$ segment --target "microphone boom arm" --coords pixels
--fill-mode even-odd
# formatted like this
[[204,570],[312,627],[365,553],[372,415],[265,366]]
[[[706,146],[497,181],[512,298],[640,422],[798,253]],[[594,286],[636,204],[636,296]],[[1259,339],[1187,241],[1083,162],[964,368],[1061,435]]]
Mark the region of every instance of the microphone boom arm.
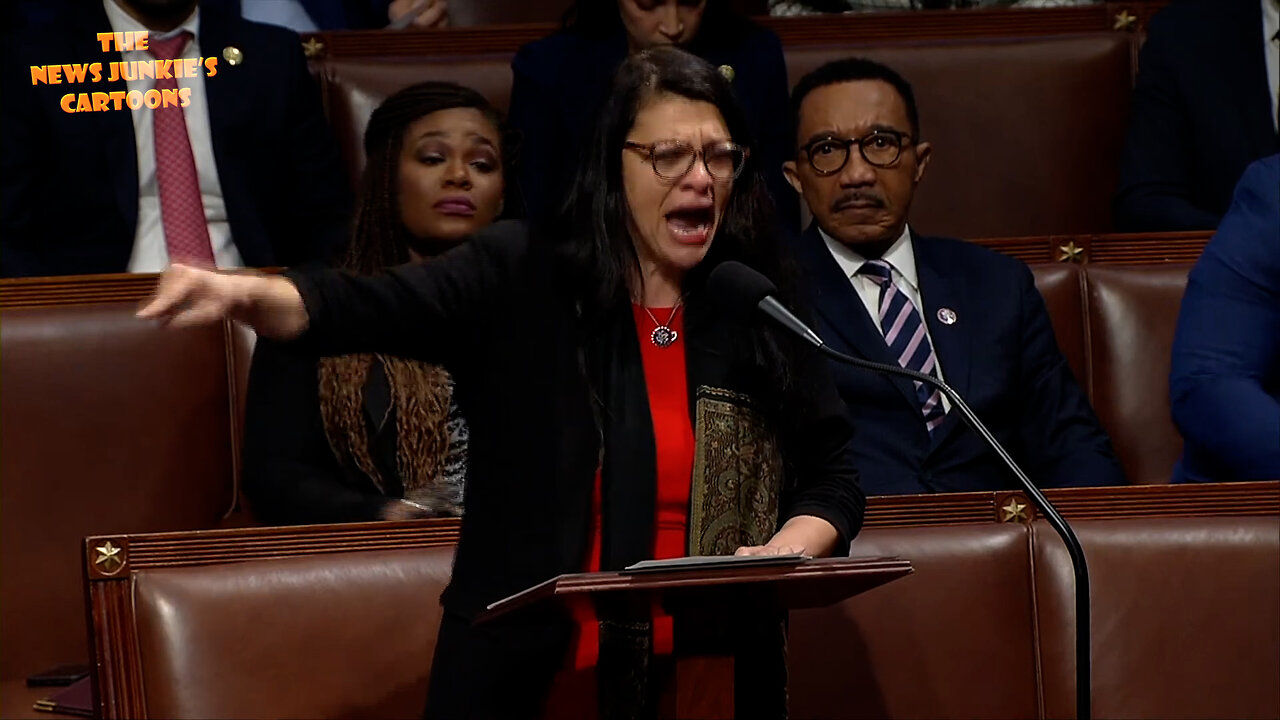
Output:
[[1091,692],[1090,593],[1086,559],[1081,545],[1074,532],[1052,504],[1034,484],[960,396],[940,379],[893,364],[883,364],[849,356],[829,348],[819,336],[774,297],[778,289],[768,278],[740,262],[727,260],[714,268],[708,279],[708,287],[713,289],[712,297],[719,298],[725,312],[746,321],[757,310],[784,329],[833,360],[881,374],[908,378],[936,388],[945,395],[964,420],[999,456],[1016,477],[1024,490],[1061,538],[1069,553],[1075,576],[1076,640],[1076,716],[1082,720],[1091,718]]
[[[1090,593],[1087,565],[1082,546],[1074,532],[1052,504],[1034,484],[966,403],[953,389],[939,378],[895,365],[884,364],[846,355],[834,350],[819,339],[814,346],[824,355],[837,361],[874,372],[903,377],[924,383],[936,388],[946,396],[968,426],[984,440],[996,452],[1017,478],[1025,491],[1061,538],[1069,553],[1075,577],[1076,631],[1076,708],[1078,720],[1088,720],[1091,716],[1091,696]],[[766,314],[774,318],[774,313],[765,310]],[[814,344],[813,340],[806,335],[805,339]],[[810,331],[809,336],[818,337]]]

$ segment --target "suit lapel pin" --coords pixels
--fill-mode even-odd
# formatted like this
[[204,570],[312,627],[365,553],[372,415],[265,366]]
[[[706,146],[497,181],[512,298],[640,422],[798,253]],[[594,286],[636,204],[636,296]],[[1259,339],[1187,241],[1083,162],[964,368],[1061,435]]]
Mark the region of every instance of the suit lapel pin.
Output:
[[946,325],[953,325],[957,320],[957,315],[955,311],[946,307],[938,309],[937,316],[939,321]]
[[736,75],[734,68],[727,64],[718,66],[718,71],[726,81],[732,83]]
[[243,62],[244,56],[243,52],[238,48],[234,46],[226,46],[222,53],[223,58],[231,65],[234,66],[241,64]]

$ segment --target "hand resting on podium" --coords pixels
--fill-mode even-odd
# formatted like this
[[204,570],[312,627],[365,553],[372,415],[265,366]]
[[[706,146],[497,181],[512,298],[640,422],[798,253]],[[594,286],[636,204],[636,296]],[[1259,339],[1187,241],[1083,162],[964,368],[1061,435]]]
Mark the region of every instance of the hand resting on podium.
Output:
[[734,555],[742,556],[793,555],[826,556],[831,554],[838,539],[838,532],[829,522],[815,516],[799,515],[788,520],[766,544],[755,546],[746,546],[738,548]]

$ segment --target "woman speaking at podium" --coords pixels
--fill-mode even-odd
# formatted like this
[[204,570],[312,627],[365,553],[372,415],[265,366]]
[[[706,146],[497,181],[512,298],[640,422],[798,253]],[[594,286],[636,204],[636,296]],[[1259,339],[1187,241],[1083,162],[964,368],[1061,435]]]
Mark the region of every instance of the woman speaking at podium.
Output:
[[[621,66],[565,211],[544,227],[500,222],[431,263],[403,266],[369,277],[334,271],[290,271],[281,276],[220,273],[180,266],[171,267],[140,315],[180,327],[233,317],[273,340],[291,340],[316,354],[387,353],[443,365],[453,375],[459,404],[471,427],[467,503],[432,668],[426,718],[537,718],[558,668],[609,661],[647,668],[645,658],[673,650],[670,619],[646,611],[645,617],[571,618],[549,609],[473,625],[488,604],[562,573],[620,569],[641,560],[689,555],[844,553],[860,526],[865,502],[850,457],[851,430],[823,359],[764,323],[737,324],[719,316],[704,287],[711,268],[728,259],[748,264],[776,283],[782,303],[793,305],[793,288],[749,132],[727,81],[707,62],[677,49],[658,48],[633,55]],[[633,674],[598,673],[602,713],[636,701],[652,712],[652,690]],[[785,714],[784,669],[778,666],[777,691],[760,700],[760,683],[735,682],[738,697],[755,690],[749,707],[770,718]]]

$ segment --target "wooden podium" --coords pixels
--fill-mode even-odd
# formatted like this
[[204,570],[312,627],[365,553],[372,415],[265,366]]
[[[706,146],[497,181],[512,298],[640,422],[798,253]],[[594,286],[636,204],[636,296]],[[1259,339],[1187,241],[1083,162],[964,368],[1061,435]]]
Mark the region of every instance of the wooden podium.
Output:
[[[626,603],[643,608],[656,600],[677,620],[720,616],[731,610],[739,614],[768,614],[830,605],[912,573],[910,561],[893,557],[801,559],[725,558],[680,559],[691,564],[680,566],[658,565],[636,570],[561,575],[491,605],[476,621],[484,622],[555,602],[568,608],[577,603],[592,603],[598,608]],[[728,661],[708,672],[708,662],[686,662],[686,658],[677,659],[674,682],[659,709],[659,716],[689,720],[733,717],[732,656],[729,652]],[[724,701],[708,703],[706,697],[698,698],[684,686],[707,683],[726,688]]]

